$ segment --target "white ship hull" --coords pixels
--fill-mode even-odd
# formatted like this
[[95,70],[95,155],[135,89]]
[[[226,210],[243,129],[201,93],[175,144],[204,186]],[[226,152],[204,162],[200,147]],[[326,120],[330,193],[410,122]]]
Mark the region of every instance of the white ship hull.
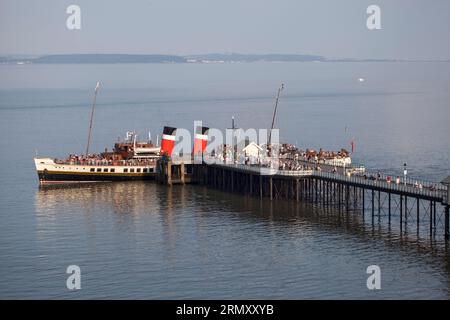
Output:
[[141,165],[100,165],[102,164],[91,165],[56,163],[52,158],[34,158],[35,164],[40,184],[47,184],[80,183],[117,181],[140,180],[153,180],[156,175],[156,162],[151,164]]

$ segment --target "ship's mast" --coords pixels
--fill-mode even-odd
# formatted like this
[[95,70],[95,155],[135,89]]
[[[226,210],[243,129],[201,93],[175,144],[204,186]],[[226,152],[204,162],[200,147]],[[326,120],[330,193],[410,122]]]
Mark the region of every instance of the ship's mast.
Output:
[[278,104],[281,91],[284,89],[284,84],[282,83],[278,90],[276,98],[275,104],[272,121],[270,133],[269,131],[269,137],[268,144],[271,145],[271,139],[272,131],[274,127],[274,125],[277,109]]
[[97,82],[95,89],[93,101],[92,108],[91,112],[89,129],[87,145],[86,150],[86,157],[88,156],[90,143],[91,137],[92,128],[94,112],[95,109],[96,99],[97,94],[100,84],[101,83]]

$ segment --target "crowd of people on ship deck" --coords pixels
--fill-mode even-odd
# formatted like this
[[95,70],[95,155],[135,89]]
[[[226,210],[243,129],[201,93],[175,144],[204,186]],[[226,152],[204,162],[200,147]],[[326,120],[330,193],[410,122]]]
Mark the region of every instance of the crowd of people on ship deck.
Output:
[[99,154],[92,154],[84,155],[70,154],[68,158],[64,160],[55,159],[55,163],[60,164],[78,165],[95,166],[135,166],[156,165],[156,159],[153,158],[149,159],[148,158],[142,159],[136,159],[116,160],[111,158],[107,158]]

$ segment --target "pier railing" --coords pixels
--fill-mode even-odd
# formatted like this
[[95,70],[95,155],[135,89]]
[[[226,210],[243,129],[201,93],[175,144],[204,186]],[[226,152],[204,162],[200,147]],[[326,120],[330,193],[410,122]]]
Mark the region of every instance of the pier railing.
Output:
[[390,183],[394,183],[400,185],[406,185],[417,187],[421,189],[432,189],[445,191],[446,187],[440,183],[407,177],[391,174],[386,173],[382,173],[379,171],[369,170],[363,173],[355,173],[354,175],[359,177],[366,178],[373,180],[390,181]]
[[292,176],[311,176],[313,172],[312,170],[280,170],[273,168],[255,165],[236,164],[228,163],[224,163],[218,162],[213,165],[229,169],[234,169],[238,171],[242,171],[249,172],[257,174],[266,175],[271,175]]
[[380,179],[375,178],[373,179],[366,178],[358,175],[352,175],[348,176],[340,174],[327,172],[314,171],[312,176],[343,182],[356,184],[367,187],[372,189],[376,188],[380,188],[395,192],[412,194],[413,195],[424,196],[443,200],[447,193],[445,185],[435,184],[434,187],[427,185],[420,188],[413,184],[396,183],[392,181],[388,182],[382,174]]
[[425,197],[437,199],[442,202],[447,194],[447,187],[439,183],[434,183],[426,181],[422,181],[413,179],[402,180],[398,183],[390,179],[390,175],[378,173],[369,175],[360,173],[354,174],[346,174],[338,172],[329,172],[318,170],[284,170],[255,165],[225,163],[217,162],[215,166],[262,175],[282,176],[291,177],[309,177],[323,179],[327,179],[348,184],[354,184],[363,187],[365,186],[369,189],[380,189],[395,193],[408,194],[421,197]]
[[310,167],[315,168],[319,167],[326,170],[331,171],[335,169],[339,172],[343,172],[343,170],[359,172],[363,172],[366,170],[365,166],[357,164],[350,164],[344,165],[344,164],[340,162],[332,163],[326,163],[322,161],[317,161],[304,159],[300,158],[301,159],[294,160],[292,161],[296,161],[299,163]]

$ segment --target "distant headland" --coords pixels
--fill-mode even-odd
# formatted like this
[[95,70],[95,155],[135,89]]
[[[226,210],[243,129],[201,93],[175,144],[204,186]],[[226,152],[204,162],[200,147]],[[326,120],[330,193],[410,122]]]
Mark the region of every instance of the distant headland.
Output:
[[251,54],[229,53],[217,53],[213,54],[185,55],[142,54],[62,54],[35,56],[0,56],[0,64],[118,64],[141,63],[220,63],[240,63],[263,62],[450,62],[450,60],[413,60],[391,59],[353,59],[349,58],[335,59],[330,59],[320,55],[298,54]]

